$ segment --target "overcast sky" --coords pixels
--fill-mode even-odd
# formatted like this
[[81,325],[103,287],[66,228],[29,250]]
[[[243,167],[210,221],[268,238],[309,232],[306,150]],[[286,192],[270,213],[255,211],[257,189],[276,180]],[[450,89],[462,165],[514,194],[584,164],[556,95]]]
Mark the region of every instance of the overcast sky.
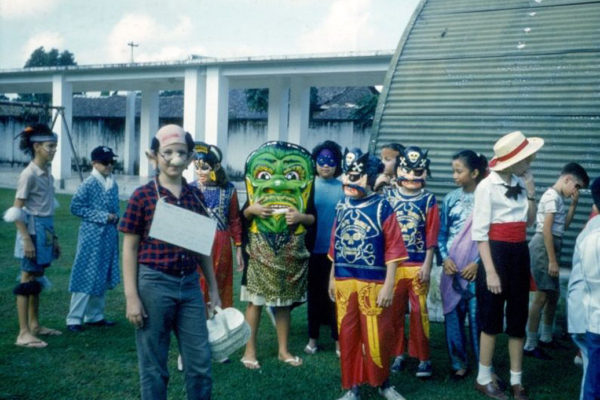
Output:
[[74,52],[78,65],[130,62],[130,49],[126,44],[131,41],[140,44],[133,52],[136,62],[185,59],[192,54],[216,57],[237,57],[380,50],[394,49],[419,0],[110,0],[0,0],[0,69],[22,67],[33,50],[41,46]]

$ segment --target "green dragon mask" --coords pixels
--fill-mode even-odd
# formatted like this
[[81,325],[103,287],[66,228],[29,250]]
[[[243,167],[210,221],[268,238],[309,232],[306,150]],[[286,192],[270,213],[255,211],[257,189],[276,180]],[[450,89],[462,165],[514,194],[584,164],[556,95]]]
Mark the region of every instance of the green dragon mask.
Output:
[[[257,202],[275,211],[269,218],[253,218],[250,228],[250,232],[275,233],[282,233],[288,230],[285,217],[285,211],[291,207],[295,208],[301,213],[305,213],[313,185],[314,175],[314,165],[310,154],[306,149],[291,143],[280,141],[271,141],[262,145],[247,157],[245,172],[245,178],[249,204],[251,205]],[[295,234],[302,233],[306,229],[300,224],[296,229]]]

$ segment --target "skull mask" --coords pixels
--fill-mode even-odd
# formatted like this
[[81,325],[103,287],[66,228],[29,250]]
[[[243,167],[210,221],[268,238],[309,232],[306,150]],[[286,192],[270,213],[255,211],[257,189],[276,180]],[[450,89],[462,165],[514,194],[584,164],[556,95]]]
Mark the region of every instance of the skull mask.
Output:
[[409,146],[399,156],[396,169],[397,179],[400,185],[408,189],[416,190],[422,188],[425,184],[427,177],[430,173],[429,168],[430,161],[427,156],[428,151],[424,151],[416,146]]
[[342,171],[343,169],[342,182],[346,196],[353,198],[361,198],[367,195],[372,189],[377,177],[383,170],[383,165],[380,160],[368,153],[363,153],[358,147],[351,150],[346,149],[345,154],[344,152]]

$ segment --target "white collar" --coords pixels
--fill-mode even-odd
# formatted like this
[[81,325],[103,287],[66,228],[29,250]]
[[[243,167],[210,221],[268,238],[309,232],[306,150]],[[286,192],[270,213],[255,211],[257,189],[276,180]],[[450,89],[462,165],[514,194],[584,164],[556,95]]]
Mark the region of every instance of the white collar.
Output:
[[[493,184],[501,185],[505,185],[506,183],[499,174],[495,171],[490,171],[490,179]],[[511,174],[509,185],[512,186],[518,182],[518,178],[515,174]]]
[[110,190],[114,185],[114,180],[111,173],[108,177],[104,177],[99,171],[94,168],[92,168],[91,176],[92,176],[98,180],[106,191]]

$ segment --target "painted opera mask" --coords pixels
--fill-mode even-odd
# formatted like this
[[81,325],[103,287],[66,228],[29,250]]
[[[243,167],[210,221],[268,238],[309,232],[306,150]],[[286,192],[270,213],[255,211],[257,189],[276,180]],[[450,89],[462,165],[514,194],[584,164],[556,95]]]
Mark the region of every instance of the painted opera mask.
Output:
[[[248,156],[246,163],[245,176],[249,204],[251,205],[257,202],[272,209],[274,214],[267,218],[254,218],[250,228],[251,232],[274,233],[282,233],[288,231],[285,215],[290,206],[305,214],[313,186],[315,168],[311,155],[306,149],[291,143],[280,141],[271,141],[262,145]],[[305,228],[300,224],[297,228],[295,233],[301,233]]]

